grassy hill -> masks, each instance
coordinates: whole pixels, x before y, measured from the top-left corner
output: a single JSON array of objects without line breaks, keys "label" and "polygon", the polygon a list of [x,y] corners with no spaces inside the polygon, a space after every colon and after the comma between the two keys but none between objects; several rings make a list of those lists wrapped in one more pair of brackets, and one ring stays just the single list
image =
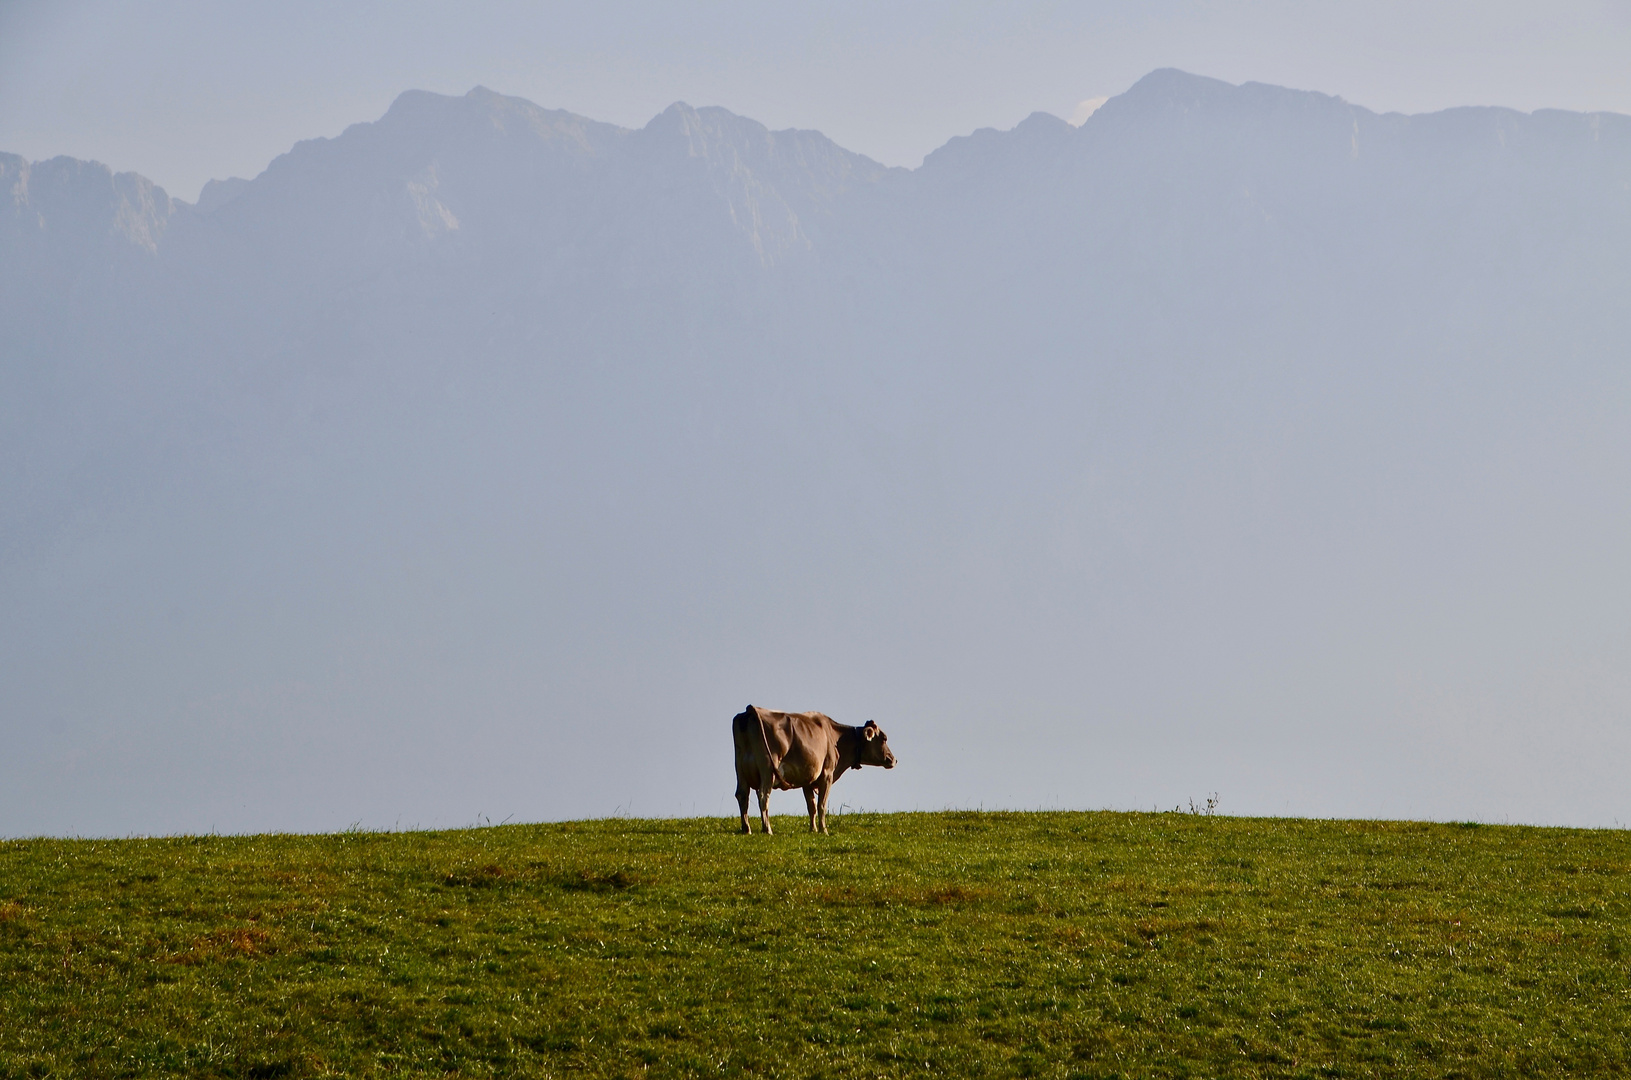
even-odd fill
[{"label": "grassy hill", "polygon": [[1427,1076],[1570,1075],[1631,1072],[1631,840],[1625,832],[1107,813],[846,815],[827,837],[811,837],[785,817],[776,837],[734,835],[731,822],[616,820],[447,832],[0,843],[0,1076],[194,1075],[250,1077],[423,1074],[554,1076]]}]

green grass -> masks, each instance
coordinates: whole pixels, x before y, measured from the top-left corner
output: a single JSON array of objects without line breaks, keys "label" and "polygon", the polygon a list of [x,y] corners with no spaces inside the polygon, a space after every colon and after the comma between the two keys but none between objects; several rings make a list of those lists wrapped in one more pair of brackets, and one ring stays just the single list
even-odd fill
[{"label": "green grass", "polygon": [[778,836],[738,837],[727,820],[607,821],[447,832],[0,843],[0,1076],[641,1075],[884,1076],[1521,1076],[1631,1073],[1631,942],[1626,936],[1631,845],[1625,832],[1106,813],[846,815],[827,837],[810,837],[784,816]]}]

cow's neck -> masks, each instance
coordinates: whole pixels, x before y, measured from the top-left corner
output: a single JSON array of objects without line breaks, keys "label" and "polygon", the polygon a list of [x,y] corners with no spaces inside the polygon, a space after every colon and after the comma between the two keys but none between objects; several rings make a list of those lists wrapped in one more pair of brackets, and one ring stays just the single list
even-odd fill
[{"label": "cow's neck", "polygon": [[[860,729],[852,726],[848,726],[841,730],[839,739],[840,765],[845,768],[859,769],[862,765],[861,757],[864,751],[865,741]],[[846,761],[846,740],[850,745]]]}]

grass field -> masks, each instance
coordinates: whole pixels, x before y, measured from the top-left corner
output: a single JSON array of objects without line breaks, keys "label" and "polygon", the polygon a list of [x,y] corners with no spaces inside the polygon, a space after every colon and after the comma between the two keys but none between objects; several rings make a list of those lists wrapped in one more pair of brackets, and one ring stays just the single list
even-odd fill
[{"label": "grass field", "polygon": [[777,836],[740,837],[729,820],[607,821],[443,832],[0,843],[0,1073],[7,1076],[642,1075],[881,1076],[1554,1076],[1631,1073],[1631,940],[1627,936],[1631,843],[1626,832],[1109,813],[846,815],[818,838],[784,816]]}]

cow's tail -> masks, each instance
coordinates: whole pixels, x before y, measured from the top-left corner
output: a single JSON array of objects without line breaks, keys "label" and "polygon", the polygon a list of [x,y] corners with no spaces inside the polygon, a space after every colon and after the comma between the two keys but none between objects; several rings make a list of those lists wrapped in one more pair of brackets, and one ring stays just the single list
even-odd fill
[{"label": "cow's tail", "polygon": [[758,709],[750,704],[745,711],[751,713],[757,725],[766,764],[770,770],[772,785],[781,785],[783,781],[777,762],[773,758],[768,742],[768,737],[763,719]]}]

